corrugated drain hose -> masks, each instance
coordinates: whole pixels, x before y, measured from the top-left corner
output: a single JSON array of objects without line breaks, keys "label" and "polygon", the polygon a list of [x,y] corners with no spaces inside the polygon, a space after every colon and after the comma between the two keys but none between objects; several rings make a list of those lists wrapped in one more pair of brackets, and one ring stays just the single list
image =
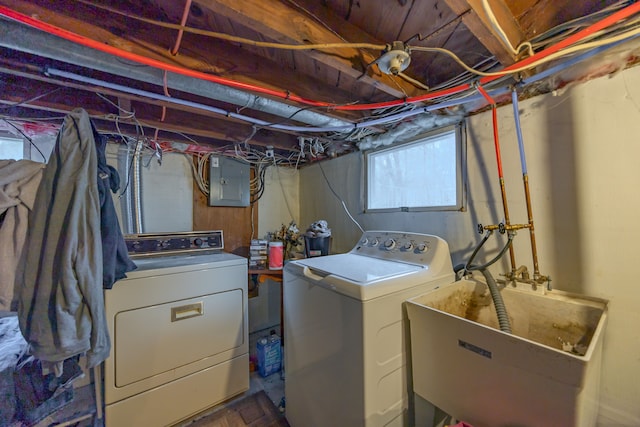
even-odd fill
[{"label": "corrugated drain hose", "polygon": [[[509,233],[508,241],[496,257],[487,263],[482,265],[477,265],[461,264],[456,266],[453,270],[457,273],[462,270],[471,272],[476,271],[480,271],[484,276],[492,298],[496,312],[500,329],[503,332],[511,334],[512,332],[509,318],[501,293],[495,280],[487,268],[501,258],[511,245],[513,238],[513,234]],[[479,246],[483,245],[487,239],[485,237]],[[478,252],[475,250],[474,255]]]}]

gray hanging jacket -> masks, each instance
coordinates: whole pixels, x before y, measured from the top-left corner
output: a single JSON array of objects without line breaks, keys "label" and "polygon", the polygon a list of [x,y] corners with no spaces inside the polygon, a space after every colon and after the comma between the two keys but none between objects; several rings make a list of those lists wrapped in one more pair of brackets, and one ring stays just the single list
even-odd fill
[{"label": "gray hanging jacket", "polygon": [[110,344],[104,308],[103,287],[103,265],[100,216],[100,201],[97,178],[98,162],[92,127],[88,114],[82,109],[75,109],[65,119],[38,190],[33,210],[29,217],[29,230],[26,247],[26,266],[22,288],[20,289],[18,309],[20,328],[34,355],[44,361],[56,363],[86,351],[88,368],[96,366],[109,356]]}]

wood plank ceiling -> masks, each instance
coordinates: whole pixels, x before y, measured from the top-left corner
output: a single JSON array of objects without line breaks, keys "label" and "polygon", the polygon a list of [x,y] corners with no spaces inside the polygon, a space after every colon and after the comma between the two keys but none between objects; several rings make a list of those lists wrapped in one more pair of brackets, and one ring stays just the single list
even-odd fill
[{"label": "wood plank ceiling", "polygon": [[[4,16],[13,14],[63,31],[65,37],[77,37],[72,42],[7,18],[0,20],[0,98],[2,117],[29,119],[59,117],[76,107],[86,108],[101,131],[151,137],[160,142],[185,142],[216,150],[238,147],[263,151],[272,148],[284,158],[298,155],[301,138],[320,140],[318,158],[353,151],[359,139],[389,130],[389,125],[369,126],[354,133],[348,125],[409,107],[401,105],[390,108],[346,110],[334,107],[400,101],[476,79],[447,55],[413,49],[419,47],[441,48],[455,53],[464,63],[482,70],[499,70],[530,54],[525,49],[518,55],[501,39],[481,0],[121,0],[106,2],[95,0],[0,0]],[[596,0],[489,0],[490,9],[513,47],[529,41],[564,23],[601,11],[620,2]],[[410,67],[397,75],[383,73],[375,62],[380,57],[385,46],[399,40],[411,46]],[[226,97],[227,85],[208,82],[209,86],[198,86],[203,80],[187,75],[190,71],[236,83],[234,89],[249,95],[245,102]],[[292,45],[343,44],[339,47],[298,50],[253,45],[247,40]],[[307,132],[296,129],[305,126],[336,128],[341,125],[350,132]],[[100,59],[90,53],[99,51],[81,45],[89,40],[112,51]],[[46,70],[57,70],[95,79],[90,82],[56,75]],[[293,101],[295,97],[331,104],[327,107]],[[211,32],[242,38],[237,41],[212,36]],[[142,57],[156,62],[150,65],[138,60]],[[260,124],[247,122],[243,116],[258,120]],[[179,31],[184,16],[187,31]],[[354,47],[353,43],[366,43],[368,47]],[[255,92],[256,86],[273,92]],[[264,124],[282,124],[278,129]],[[149,98],[147,91],[161,96]],[[109,88],[99,82],[117,85]],[[145,91],[136,93],[121,88]]]}]

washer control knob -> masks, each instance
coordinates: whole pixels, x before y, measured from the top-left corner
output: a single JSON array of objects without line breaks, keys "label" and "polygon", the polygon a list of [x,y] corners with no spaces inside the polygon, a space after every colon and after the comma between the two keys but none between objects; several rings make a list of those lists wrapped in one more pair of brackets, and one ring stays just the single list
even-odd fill
[{"label": "washer control knob", "polygon": [[384,246],[386,250],[391,250],[396,247],[396,243],[394,239],[389,239],[384,242]]},{"label": "washer control knob", "polygon": [[420,243],[417,247],[417,249],[418,251],[423,253],[427,251],[428,249],[428,247],[426,243]]},{"label": "washer control knob", "polygon": [[199,247],[204,243],[202,239],[200,238],[195,238],[193,241],[194,246]]},{"label": "washer control knob", "polygon": [[377,238],[373,238],[370,242],[370,245],[374,247],[377,246],[378,246],[379,242]]},{"label": "washer control knob", "polygon": [[362,239],[360,243],[365,246],[369,243],[369,241],[366,237]]},{"label": "washer control knob", "polygon": [[412,250],[413,248],[413,243],[411,242],[406,242],[402,247],[403,250],[408,251]]}]

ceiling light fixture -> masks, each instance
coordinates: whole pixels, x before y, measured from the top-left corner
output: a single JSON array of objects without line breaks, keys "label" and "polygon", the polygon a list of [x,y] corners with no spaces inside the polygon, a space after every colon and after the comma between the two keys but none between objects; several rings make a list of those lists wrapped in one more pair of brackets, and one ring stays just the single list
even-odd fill
[{"label": "ceiling light fixture", "polygon": [[405,70],[409,65],[411,61],[410,54],[410,48],[401,41],[396,41],[387,46],[383,53],[375,62],[378,66],[381,72],[385,74],[397,75]]}]

